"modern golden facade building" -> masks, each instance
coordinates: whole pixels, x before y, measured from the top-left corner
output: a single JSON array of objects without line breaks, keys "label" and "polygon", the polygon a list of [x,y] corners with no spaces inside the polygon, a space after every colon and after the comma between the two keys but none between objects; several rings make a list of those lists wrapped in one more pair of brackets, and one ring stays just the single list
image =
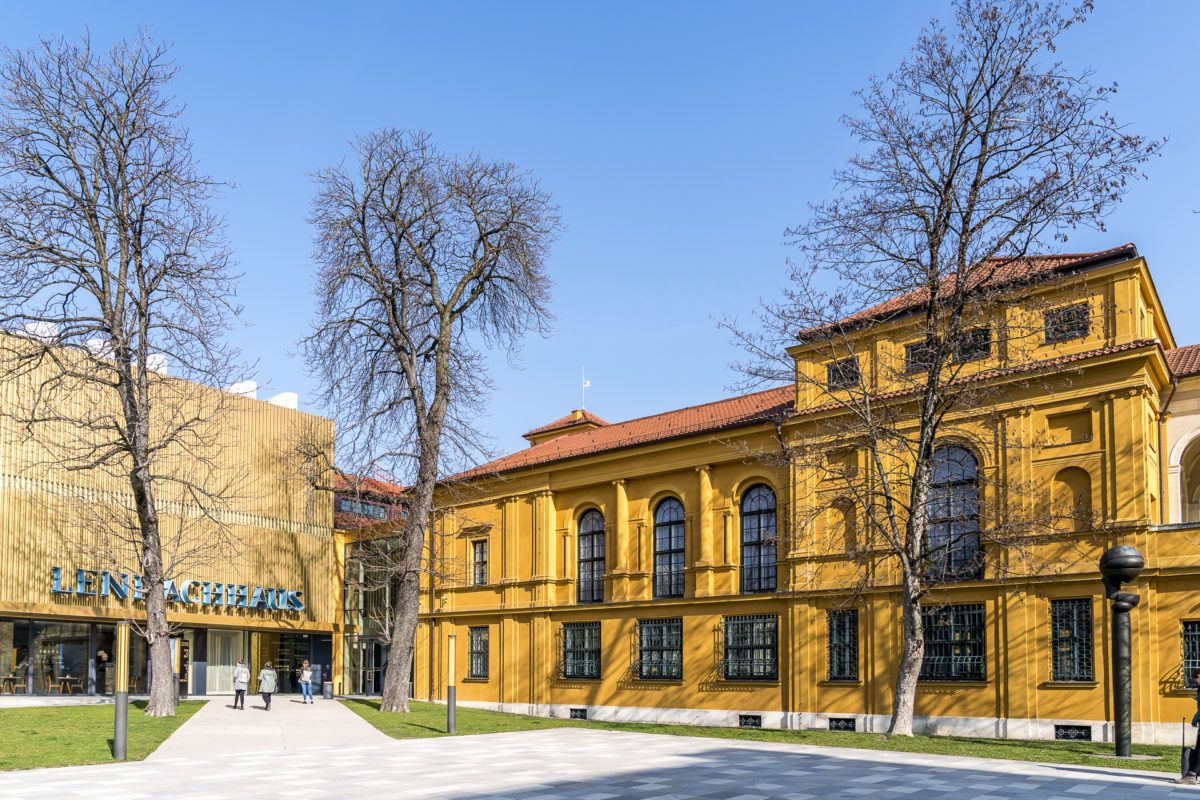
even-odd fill
[{"label": "modern golden facade building", "polygon": [[[615,424],[581,411],[526,434],[531,447],[461,475],[440,525],[435,561],[452,567],[425,583],[416,669],[417,697],[445,698],[448,636],[456,636],[460,703],[541,715],[793,728],[885,729],[891,709],[900,641],[899,593],[885,571],[861,593],[850,593],[849,559],[859,521],[852,505],[809,514],[821,490],[817,477],[785,459],[763,457],[822,435],[821,419],[835,413],[811,388],[832,366],[814,348],[800,344],[789,351],[805,380],[768,391]],[[940,488],[968,509],[937,523],[980,532],[963,562],[976,564],[926,597],[926,659],[916,697],[917,731],[1020,738],[1110,738],[1110,612],[1095,564],[1102,550],[1114,544],[1133,544],[1148,563],[1135,585],[1133,719],[1135,741],[1176,741],[1179,720],[1195,709],[1182,675],[1200,659],[1200,348],[1177,348],[1144,260],[1131,245],[1099,253],[1034,260],[1039,282],[995,324],[1028,324],[1045,333],[1018,362],[999,346],[977,348],[975,372],[1000,388],[989,406],[972,411],[994,439],[941,442],[942,460],[953,465]],[[1045,564],[1016,577],[1004,549],[988,545],[987,531],[1001,520],[1066,503],[1084,513],[1045,541]],[[864,375],[884,358],[903,358],[915,335],[911,320],[894,313],[854,335],[854,359]],[[861,459],[851,442],[829,443],[837,459]]]},{"label": "modern golden facade building", "polygon": [[[269,659],[279,667],[284,692],[290,688],[303,658],[320,665],[325,677],[340,667],[340,653],[332,644],[342,620],[341,577],[334,535],[332,493],[314,489],[289,460],[287,442],[302,427],[332,442],[333,422],[295,410],[295,394],[259,401],[252,383],[235,385],[236,393],[188,385],[188,393],[201,400],[219,398],[225,407],[213,445],[225,479],[237,476],[219,522],[231,534],[217,550],[178,568],[166,588],[169,621],[176,627],[181,661],[180,687],[183,694],[232,693],[232,669],[237,659],[245,659],[253,670]],[[68,471],[50,462],[10,419],[0,419],[0,694],[110,693],[115,685],[114,631],[117,621],[145,619],[140,578],[133,571],[115,571],[103,550],[113,544],[88,527],[88,517],[63,513],[67,507],[128,508],[129,486],[100,471]],[[160,503],[164,540],[185,529],[202,541],[207,527],[184,497],[164,497]],[[129,680],[133,692],[145,691],[149,679],[145,641],[134,635]],[[11,409],[29,387],[12,378],[0,380],[0,403]],[[184,459],[183,471],[207,474]]]}]

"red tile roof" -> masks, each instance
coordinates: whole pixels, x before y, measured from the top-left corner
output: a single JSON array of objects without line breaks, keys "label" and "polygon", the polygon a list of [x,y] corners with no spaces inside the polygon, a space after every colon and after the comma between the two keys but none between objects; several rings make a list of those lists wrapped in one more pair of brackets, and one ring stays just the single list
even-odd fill
[{"label": "red tile roof", "polygon": [[573,412],[557,420],[529,431],[522,435],[526,438],[572,426],[590,423],[596,426],[606,426],[611,423],[581,408],[580,417],[576,418]]},{"label": "red tile roof", "polygon": [[[1138,254],[1135,244],[1129,243],[1110,249],[1088,253],[1034,255],[1000,266],[992,276],[990,283],[997,287],[1038,279],[1071,269],[1136,258]],[[902,316],[920,306],[928,296],[928,288],[919,288],[904,293],[851,315],[840,320],[836,325],[854,327],[895,317]],[[953,285],[954,275],[950,274],[942,279],[942,284],[948,292]],[[1008,259],[996,258],[988,261],[1002,264]],[[977,276],[977,282],[982,284],[982,276]],[[800,334],[800,339],[804,338],[805,331]]]},{"label": "red tile roof", "polygon": [[1167,351],[1165,355],[1169,367],[1173,375],[1177,377],[1200,374],[1200,344],[1194,344]]},{"label": "red tile roof", "polygon": [[638,445],[727,429],[785,416],[790,413],[794,403],[795,387],[788,385],[733,398],[607,425],[556,438],[458,474],[446,480],[455,481],[545,464],[584,455],[605,452]]},{"label": "red tile roof", "polygon": [[[606,452],[648,443],[719,431],[794,415],[806,415],[836,409],[840,404],[832,402],[794,412],[794,386],[787,385],[751,394],[617,423],[550,440],[447,478],[446,481],[458,481],[553,463],[576,457]],[[1143,339],[1116,346],[1106,347],[1025,364],[989,370],[963,378],[960,382],[975,381],[1043,371],[1079,362],[1090,358],[1124,352],[1158,344],[1157,340]],[[879,395],[881,399],[897,398],[915,390],[905,390]]]},{"label": "red tile roof", "polygon": [[333,489],[336,493],[349,493],[374,494],[392,496],[401,496],[407,489],[399,484],[364,476],[348,476],[340,472],[335,474]]}]

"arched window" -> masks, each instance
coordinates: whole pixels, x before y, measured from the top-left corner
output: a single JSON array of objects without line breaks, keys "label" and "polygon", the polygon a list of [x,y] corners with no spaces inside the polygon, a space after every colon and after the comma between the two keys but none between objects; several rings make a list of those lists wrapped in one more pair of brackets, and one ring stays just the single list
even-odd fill
[{"label": "arched window", "polygon": [[932,477],[928,508],[927,546],[929,576],[935,579],[953,580],[972,579],[980,577],[982,567],[979,539],[978,464],[973,454],[962,446],[945,446],[935,451],[932,467]]},{"label": "arched window", "polygon": [[854,503],[850,498],[840,498],[832,503],[830,507],[830,536],[832,541],[837,537],[841,538],[844,551],[849,554],[858,551],[857,516]]},{"label": "arched window", "polygon": [[590,603],[603,602],[604,597],[603,576],[605,569],[605,553],[604,520],[602,514],[596,510],[590,510],[580,518],[578,526],[578,568],[577,603]]},{"label": "arched window", "polygon": [[673,498],[669,498],[659,503],[654,513],[654,578],[653,593],[655,597],[679,597],[684,595],[684,563],[685,535],[684,510],[681,502]]},{"label": "arched window", "polygon": [[1052,513],[1056,528],[1063,531],[1085,532],[1093,528],[1091,493],[1091,482],[1090,475],[1086,470],[1076,467],[1068,467],[1059,471],[1055,476],[1051,489]]},{"label": "arched window", "polygon": [[776,587],[776,504],[774,491],[759,483],[744,494],[741,504],[741,592],[746,593],[774,591]]},{"label": "arched window", "polygon": [[1196,437],[1188,444],[1181,458],[1180,463],[1180,522],[1200,522],[1200,437]]}]

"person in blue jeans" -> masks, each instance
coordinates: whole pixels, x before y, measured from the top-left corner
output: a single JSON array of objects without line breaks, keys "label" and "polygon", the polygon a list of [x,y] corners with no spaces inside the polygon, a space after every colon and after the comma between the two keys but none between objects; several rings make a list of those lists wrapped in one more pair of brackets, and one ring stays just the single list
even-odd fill
[{"label": "person in blue jeans", "polygon": [[313,672],[309,660],[304,660],[302,664],[299,683],[301,688],[303,703],[313,703],[311,685]]},{"label": "person in blue jeans", "polygon": [[[1191,724],[1194,728],[1198,728],[1196,748],[1200,750],[1200,669],[1194,669],[1191,674],[1191,678],[1193,685],[1197,690],[1196,694],[1197,710],[1192,719]],[[1197,784],[1200,779],[1195,771],[1190,769],[1181,777],[1173,780],[1174,783],[1192,785]]]}]

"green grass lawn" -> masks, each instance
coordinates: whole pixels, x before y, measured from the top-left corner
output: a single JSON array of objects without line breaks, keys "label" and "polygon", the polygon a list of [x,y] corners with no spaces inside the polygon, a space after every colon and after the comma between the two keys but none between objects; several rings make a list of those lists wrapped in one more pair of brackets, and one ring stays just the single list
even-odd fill
[{"label": "green grass lawn", "polygon": [[[798,731],[765,729],[761,730],[657,724],[619,723],[541,718],[461,707],[457,709],[457,733],[461,735],[566,727],[583,727],[660,734],[925,753],[974,758],[992,758],[1174,772],[1179,768],[1179,749],[1173,746],[1133,745],[1134,754],[1156,756],[1153,760],[1119,760],[1093,754],[1114,752],[1112,744],[1094,742],[1034,741],[935,736],[891,737],[885,735],[811,730]],[[342,702],[384,733],[394,738],[420,738],[446,735],[446,706],[412,701],[409,714],[380,713],[378,700],[353,699]]]},{"label": "green grass lawn", "polygon": [[[111,762],[114,719],[114,705],[104,705],[0,708],[0,770],[8,770],[78,765]],[[143,712],[146,702],[130,702],[127,750],[128,760],[143,760],[193,714],[204,705],[204,701],[181,701],[174,717],[145,717]]]}]

